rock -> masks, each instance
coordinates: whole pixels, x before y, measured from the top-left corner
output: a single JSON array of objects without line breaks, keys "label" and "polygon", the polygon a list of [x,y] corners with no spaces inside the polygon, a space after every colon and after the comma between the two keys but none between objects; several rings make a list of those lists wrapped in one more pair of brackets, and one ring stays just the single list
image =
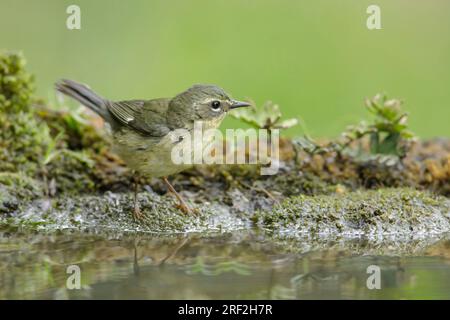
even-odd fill
[{"label": "rock", "polygon": [[295,235],[303,234],[322,235],[341,235],[354,236],[363,235],[371,237],[381,237],[391,235],[404,236],[413,235],[428,235],[450,232],[450,199],[432,194],[411,189],[399,188],[385,189],[352,192],[339,195],[296,196],[286,199],[281,205],[277,206],[270,212],[262,212],[258,217],[257,223],[261,226],[277,232]]}]

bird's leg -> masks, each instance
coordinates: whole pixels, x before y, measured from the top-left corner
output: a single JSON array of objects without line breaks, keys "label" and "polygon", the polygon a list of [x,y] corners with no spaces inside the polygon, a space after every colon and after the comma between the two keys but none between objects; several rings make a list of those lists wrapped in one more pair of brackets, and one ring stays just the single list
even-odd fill
[{"label": "bird's leg", "polygon": [[167,178],[168,177],[162,177],[163,180],[168,187],[169,191],[175,195],[179,202],[178,207],[184,212],[182,213],[188,214],[192,213],[192,211],[182,197],[174,188],[170,183]]},{"label": "bird's leg", "polygon": [[137,196],[138,194],[138,189],[139,183],[138,178],[135,174],[134,179],[134,203],[133,216],[135,220],[142,220],[143,216],[140,210]]},{"label": "bird's leg", "polygon": [[189,238],[190,237],[187,237],[183,239],[182,238],[182,242],[181,240],[173,251],[172,251],[157,264],[160,266],[164,265],[166,261],[174,257],[183,246],[188,242]]}]

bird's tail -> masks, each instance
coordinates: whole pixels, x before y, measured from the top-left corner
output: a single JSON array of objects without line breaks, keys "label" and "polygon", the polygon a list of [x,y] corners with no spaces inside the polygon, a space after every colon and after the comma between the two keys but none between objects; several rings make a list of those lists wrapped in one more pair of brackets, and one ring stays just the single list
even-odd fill
[{"label": "bird's tail", "polygon": [[62,79],[55,84],[55,88],[60,92],[76,100],[85,106],[89,108],[95,112],[103,118],[108,121],[110,120],[110,115],[106,107],[107,100],[94,93],[91,89],[84,85],[71,80],[66,79]]}]

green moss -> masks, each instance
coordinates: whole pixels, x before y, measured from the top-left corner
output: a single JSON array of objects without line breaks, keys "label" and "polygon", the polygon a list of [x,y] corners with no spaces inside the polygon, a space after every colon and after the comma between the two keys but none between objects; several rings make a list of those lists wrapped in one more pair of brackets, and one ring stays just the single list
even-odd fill
[{"label": "green moss", "polygon": [[34,101],[33,94],[33,76],[26,71],[25,67],[26,63],[21,54],[8,52],[0,54],[0,128],[0,172],[19,172],[32,177],[38,177],[55,192],[64,193],[74,193],[91,192],[95,189],[94,176],[94,163],[87,154],[100,150],[105,144],[103,140],[89,124],[78,120],[73,113],[45,110]]},{"label": "green moss", "polygon": [[21,204],[25,204],[32,200],[43,196],[42,187],[39,182],[20,173],[12,173],[4,172],[0,174],[0,213],[10,213],[19,208]]},{"label": "green moss", "polygon": [[84,196],[62,197],[52,200],[41,201],[40,203],[34,203],[7,220],[3,220],[10,227],[25,228],[31,230],[50,232],[67,229],[80,230],[105,230],[121,232],[135,232],[139,231],[165,233],[223,231],[243,228],[243,221],[236,217],[231,216],[223,207],[211,204],[205,204],[197,207],[197,214],[187,215],[175,207],[176,203],[170,195],[162,196],[152,193],[139,193],[139,201],[143,219],[137,222],[133,217],[133,195],[108,192],[101,196]]},{"label": "green moss", "polygon": [[410,189],[381,189],[377,190],[353,192],[340,195],[326,195],[308,196],[304,195],[287,198],[282,204],[275,206],[273,212],[264,212],[255,216],[256,222],[266,227],[276,230],[287,230],[296,232],[319,233],[343,233],[386,234],[409,233],[413,231],[420,233],[444,232],[450,230],[450,202],[447,198],[433,195],[429,193]]},{"label": "green moss", "polygon": [[4,171],[15,172],[24,172],[31,176],[35,176],[40,168],[40,162],[47,146],[51,141],[48,128],[46,125],[35,118],[33,108],[31,105],[34,85],[32,75],[26,72],[25,67],[26,62],[21,54],[8,52],[0,54],[0,126],[2,129],[0,132],[0,172]]},{"label": "green moss", "polygon": [[74,150],[81,150],[86,149],[97,152],[105,151],[109,146],[103,131],[96,129],[91,120],[85,113],[85,107],[75,109],[65,105],[56,105],[51,108],[42,101],[36,108],[37,116],[49,126],[52,137],[59,137],[59,147]]},{"label": "green moss", "polygon": [[336,185],[332,184],[320,179],[321,178],[309,172],[296,172],[295,169],[291,172],[277,175],[270,179],[267,183],[267,188],[281,192],[283,195],[288,196],[303,194],[311,195],[324,194],[328,194],[335,193],[336,189]]},{"label": "green moss", "polygon": [[19,172],[24,172],[31,176],[35,176],[40,170],[43,156],[48,146],[52,142],[46,125],[37,121],[32,114],[25,113],[21,112],[16,114],[8,114],[0,113],[0,126],[2,129],[0,132],[0,171]]},{"label": "green moss", "polygon": [[21,53],[11,52],[0,52],[0,111],[9,113],[28,112],[30,109],[30,103],[34,88],[34,80],[32,75],[25,71],[26,61]]},{"label": "green moss", "polygon": [[64,149],[55,151],[48,160],[45,167],[47,179],[52,186],[54,192],[61,193],[75,194],[91,192],[95,190],[94,175],[94,163],[86,152],[74,151]]}]

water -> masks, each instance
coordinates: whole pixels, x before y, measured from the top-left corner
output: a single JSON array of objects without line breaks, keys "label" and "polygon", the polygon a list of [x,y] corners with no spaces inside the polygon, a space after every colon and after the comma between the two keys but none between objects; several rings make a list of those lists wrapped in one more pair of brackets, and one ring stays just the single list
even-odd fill
[{"label": "water", "polygon": [[[450,241],[448,236],[437,240],[416,240],[412,244],[376,243],[365,240],[329,240],[323,241],[280,239],[266,234],[246,231],[227,234],[162,236],[158,235],[129,235],[97,233],[81,233],[42,234],[2,231],[0,235],[0,299],[253,299],[450,299]],[[371,265],[379,266],[381,271],[381,289],[368,290],[366,283],[369,275],[366,268]],[[67,267],[76,264],[80,269],[82,289],[68,290],[67,285],[68,278]]]}]

